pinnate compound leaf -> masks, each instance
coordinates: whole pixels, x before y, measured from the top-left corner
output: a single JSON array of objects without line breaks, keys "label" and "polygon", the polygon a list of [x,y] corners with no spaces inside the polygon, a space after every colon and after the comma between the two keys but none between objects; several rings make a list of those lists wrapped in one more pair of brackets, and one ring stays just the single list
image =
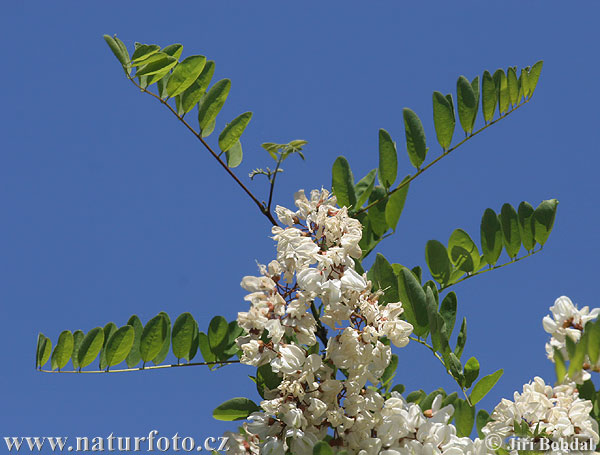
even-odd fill
[{"label": "pinnate compound leaf", "polygon": [[492,209],[489,208],[485,210],[482,218],[480,231],[481,235],[481,244],[483,256],[488,264],[493,265],[497,262],[503,247],[503,237],[501,225],[497,215]]},{"label": "pinnate compound leaf", "polygon": [[199,124],[201,131],[204,131],[209,125],[215,121],[218,114],[221,110],[228,96],[231,86],[231,81],[228,79],[224,79],[215,83],[208,92],[200,105],[198,114]]},{"label": "pinnate compound leaf", "polygon": [[166,85],[166,91],[169,97],[174,97],[182,93],[193,84],[201,73],[206,63],[206,57],[198,55],[188,57],[174,67],[173,71],[170,76]]},{"label": "pinnate compound leaf", "polygon": [[125,325],[114,332],[108,341],[105,349],[107,366],[109,367],[117,365],[126,359],[133,345],[135,336],[135,331],[133,327],[129,325]]},{"label": "pinnate compound leaf", "polygon": [[426,140],[424,130],[421,121],[415,112],[408,108],[403,108],[403,114],[406,136],[407,150],[411,163],[415,168],[419,168],[424,161],[428,150],[426,146]]},{"label": "pinnate compound leaf", "polygon": [[381,184],[386,189],[390,188],[396,179],[397,175],[397,156],[396,145],[387,131],[383,129],[379,129],[379,170],[378,177]]},{"label": "pinnate compound leaf", "polygon": [[441,93],[436,90],[433,94],[433,116],[437,139],[441,147],[446,150],[450,147],[455,127],[455,120],[454,111],[451,100],[450,100]]},{"label": "pinnate compound leaf", "polygon": [[78,354],[79,369],[84,368],[90,364],[96,357],[99,353],[103,346],[104,340],[104,329],[101,327],[96,327],[88,332],[82,342]]},{"label": "pinnate compound leaf", "polygon": [[51,366],[53,370],[56,369],[60,370],[64,368],[70,359],[72,354],[74,342],[73,335],[70,330],[65,330],[60,334],[55,348],[52,354],[51,361]]},{"label": "pinnate compound leaf", "polygon": [[252,112],[245,112],[234,119],[225,127],[219,136],[219,146],[223,153],[227,151],[238,142],[240,138],[252,117]]},{"label": "pinnate compound leaf", "polygon": [[246,418],[253,412],[260,411],[260,407],[251,400],[241,397],[237,397],[227,401],[218,406],[213,412],[213,417],[217,420],[228,421],[241,420]]},{"label": "pinnate compound leaf", "polygon": [[558,200],[554,199],[552,199],[541,202],[535,210],[533,215],[534,221],[534,236],[536,241],[543,246],[546,242],[552,230],[554,223],[558,204]]},{"label": "pinnate compound leaf", "polygon": [[499,380],[503,373],[502,368],[494,373],[481,378],[473,388],[470,395],[470,400],[473,405],[477,404],[481,399],[483,399]]},{"label": "pinnate compound leaf", "polygon": [[347,160],[344,156],[339,156],[335,161],[332,167],[332,189],[336,197],[339,206],[353,207],[356,203],[356,196],[354,188],[354,178],[349,164]]}]

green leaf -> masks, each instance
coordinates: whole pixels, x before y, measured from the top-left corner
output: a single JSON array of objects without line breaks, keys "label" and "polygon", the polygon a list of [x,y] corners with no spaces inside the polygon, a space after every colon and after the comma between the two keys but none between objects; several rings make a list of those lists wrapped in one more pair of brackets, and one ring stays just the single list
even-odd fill
[{"label": "green leaf", "polygon": [[157,365],[163,362],[166,358],[170,350],[171,332],[171,322],[170,318],[168,314],[164,312],[160,312],[159,315],[162,315],[166,322],[166,333],[161,349],[157,355],[151,361],[156,365]]},{"label": "green leaf", "polygon": [[[164,54],[159,57],[161,58],[155,57],[157,58],[149,57],[151,61],[138,69],[135,74],[136,77],[147,76],[160,75],[157,80],[159,79],[177,64],[177,59]],[[148,85],[149,85],[153,82],[149,82]]]},{"label": "green leaf", "polygon": [[241,142],[239,140],[226,151],[226,158],[228,167],[233,168],[238,167],[241,163],[243,158],[243,154]]},{"label": "green leaf", "polygon": [[197,333],[195,333],[196,321],[190,313],[186,312],[181,314],[176,320],[173,326],[172,335],[172,350],[175,356],[179,359],[184,359],[189,361],[189,356],[191,351],[195,336],[197,337]]},{"label": "green leaf", "polygon": [[211,135],[213,132],[216,126],[216,119],[215,119],[204,129],[201,131],[201,135],[204,139],[205,138]]},{"label": "green leaf", "polygon": [[182,93],[193,84],[201,73],[206,63],[206,57],[200,55],[188,56],[174,68],[166,86],[166,90],[169,97],[173,97]]},{"label": "green leaf", "polygon": [[565,339],[566,345],[567,350],[569,359],[573,358],[575,356],[576,348],[576,343],[571,338],[567,336]]},{"label": "green leaf", "polygon": [[508,109],[510,101],[509,96],[508,88],[507,79],[506,75],[503,69],[499,69],[494,72],[493,78],[497,94],[498,100],[498,106],[500,114],[504,114]]},{"label": "green leaf", "polygon": [[446,329],[446,333],[447,339],[451,337],[455,323],[457,310],[457,299],[456,294],[452,291],[447,294],[442,301],[440,308],[440,313],[445,322]]},{"label": "green leaf", "polygon": [[[391,228],[395,232],[397,224],[402,213],[405,204],[410,184],[406,184],[399,189],[393,192],[389,197],[385,209],[385,217],[387,226]],[[402,182],[406,181],[411,177],[407,175]]]},{"label": "green leaf", "polygon": [[73,365],[74,370],[77,370],[79,368],[78,353],[83,340],[85,335],[81,330],[76,330],[73,334],[73,338],[74,342],[71,356],[71,360]]},{"label": "green leaf", "polygon": [[203,131],[214,121],[222,108],[228,96],[231,86],[231,81],[228,79],[224,79],[215,83],[206,95],[199,108],[198,116],[200,129]]},{"label": "green leaf", "polygon": [[386,189],[390,188],[396,179],[397,175],[397,157],[396,144],[392,141],[391,137],[387,131],[383,129],[379,129],[379,170],[378,177],[381,184]]},{"label": "green leaf", "polygon": [[226,152],[238,142],[240,138],[252,117],[252,112],[245,112],[234,119],[225,127],[219,136],[219,146],[222,151]]},{"label": "green leaf", "polygon": [[448,352],[443,354],[444,356],[444,364],[458,384],[463,388],[464,380],[463,368],[459,359],[453,352]]},{"label": "green leaf", "polygon": [[204,362],[208,363],[216,361],[216,355],[211,351],[208,337],[204,332],[199,332],[198,337],[198,343]]},{"label": "green leaf", "polygon": [[465,385],[466,388],[469,388],[477,378],[479,376],[480,366],[479,362],[475,357],[471,357],[466,363],[464,367]]},{"label": "green leaf", "polygon": [[369,198],[368,204],[370,204],[378,200],[380,201],[368,210],[368,216],[371,223],[371,228],[378,237],[383,235],[388,229],[385,214],[385,212],[388,200],[386,191],[382,186],[376,185]]},{"label": "green leaf", "polygon": [[144,60],[148,58],[152,55],[156,53],[160,50],[160,46],[153,44],[149,45],[137,43],[135,43],[135,49],[133,54],[131,58],[132,62],[136,63]]},{"label": "green leaf", "polygon": [[380,379],[382,384],[385,385],[396,375],[396,370],[398,366],[399,359],[396,354],[392,354],[390,362],[384,371]]},{"label": "green leaf", "polygon": [[148,362],[155,358],[159,353],[167,336],[167,321],[162,314],[158,314],[147,323],[142,332],[142,335],[140,341],[140,355],[144,363]]},{"label": "green leaf", "polygon": [[447,283],[450,277],[451,271],[451,266],[446,247],[440,242],[436,240],[429,240],[426,245],[425,252],[425,256],[428,267],[433,278],[442,285]]},{"label": "green leaf", "polygon": [[567,371],[566,363],[564,358],[560,350],[555,347],[554,350],[554,357],[555,369],[558,383],[562,383],[566,377]]},{"label": "green leaf", "polygon": [[228,421],[241,420],[246,418],[253,412],[260,411],[260,407],[252,401],[246,398],[238,397],[229,400],[223,403],[213,410],[213,417],[217,420]]},{"label": "green leaf", "polygon": [[330,445],[325,441],[318,441],[313,447],[313,455],[333,455],[333,451]]},{"label": "green leaf", "polygon": [[398,291],[398,280],[391,265],[382,254],[378,253],[376,257],[375,261],[368,274],[369,278],[372,282],[375,290],[380,289],[384,291],[384,293],[380,298],[379,303],[384,305],[391,302],[398,302],[399,298]]},{"label": "green leaf", "polygon": [[476,115],[478,103],[472,85],[464,76],[459,76],[457,83],[457,96],[458,114],[461,125],[466,134],[470,134],[473,130],[473,126]]},{"label": "green leaf", "polygon": [[84,338],[79,349],[78,357],[79,369],[84,368],[90,364],[96,357],[99,353],[103,346],[104,340],[104,329],[100,327],[96,327],[88,332]]},{"label": "green leaf", "polygon": [[377,169],[373,169],[354,186],[354,190],[357,201],[354,208],[358,208],[362,207],[369,197],[373,190]]},{"label": "green leaf", "polygon": [[218,355],[222,350],[227,340],[228,328],[228,324],[224,317],[220,316],[215,316],[211,321],[209,325],[208,332],[208,339],[211,351],[216,354],[218,359]]},{"label": "green leaf", "polygon": [[[163,99],[167,97],[167,92],[166,87],[171,73],[166,73],[161,79],[157,81],[157,89],[159,97]],[[180,102],[179,104],[180,99],[178,96],[176,99],[177,110],[180,114],[181,116],[180,107]]]},{"label": "green leaf", "polygon": [[115,56],[124,68],[129,64],[129,57],[126,48],[124,52],[124,47],[119,45],[116,39],[116,35],[114,38],[108,35],[103,35],[104,39]]},{"label": "green leaf", "polygon": [[197,103],[201,101],[210,82],[213,76],[215,68],[214,61],[207,61],[201,73],[195,81],[179,96],[180,102],[180,115],[184,114],[192,110],[192,109]]},{"label": "green leaf", "polygon": [[432,407],[433,402],[437,396],[442,395],[443,399],[446,395],[445,392],[442,388],[438,388],[440,389],[435,390],[426,396],[419,404],[419,405],[423,411],[430,410]]},{"label": "green leaf", "polygon": [[593,365],[597,364],[598,360],[600,357],[600,319],[594,322],[588,322],[585,326],[585,331],[588,332],[588,354],[590,361]]},{"label": "green leaf", "polygon": [[539,60],[541,61],[536,62],[528,72],[529,97],[531,97],[533,94],[537,85],[542,69],[543,65],[543,61]]},{"label": "green leaf", "polygon": [[520,236],[523,246],[528,251],[532,251],[535,245],[534,224],[533,213],[534,215],[534,208],[527,202],[524,201],[519,204],[518,211],[519,228]]},{"label": "green leaf", "polygon": [[183,51],[183,45],[179,43],[175,43],[167,46],[162,49],[162,52],[177,59],[179,59]]},{"label": "green leaf", "polygon": [[437,91],[433,91],[433,116],[437,139],[441,147],[446,150],[450,147],[455,127],[455,119],[453,107],[450,101],[441,93]]},{"label": "green leaf", "polygon": [[509,67],[507,73],[507,83],[509,99],[512,106],[518,105],[520,100],[519,91],[519,85],[518,80],[516,75],[516,71],[514,67]]},{"label": "green leaf", "polygon": [[488,264],[493,265],[496,263],[502,251],[503,245],[503,237],[501,225],[497,215],[492,209],[488,208],[484,212],[481,223],[481,245],[484,258]]},{"label": "green leaf", "polygon": [[535,209],[533,217],[534,221],[534,233],[535,239],[542,247],[546,242],[552,230],[554,223],[558,204],[558,200],[554,199],[549,200],[546,200],[540,203],[538,207]]},{"label": "green leaf", "polygon": [[568,370],[568,375],[572,378],[582,370],[585,357],[587,353],[588,335],[589,332],[584,332],[579,341],[576,345],[575,354],[570,357],[570,362]]},{"label": "green leaf", "polygon": [[420,266],[416,266],[411,269],[411,270],[414,275],[419,282],[420,284],[422,281],[422,269]]},{"label": "green leaf", "polygon": [[339,156],[335,161],[332,167],[332,189],[337,199],[338,205],[340,206],[353,207],[356,203],[356,196],[354,188],[354,178],[349,164],[347,160],[344,156]]},{"label": "green leaf", "polygon": [[479,105],[480,95],[479,80],[479,76],[476,76],[471,82],[471,87],[472,87],[475,98],[475,109],[474,114],[472,120],[471,130],[473,130],[475,124],[477,113],[477,112]]},{"label": "green leaf", "polygon": [[[398,285],[400,300],[404,303],[408,303],[405,306],[405,312],[407,317],[407,321],[413,325],[415,334],[419,336],[424,336],[428,331],[429,320],[428,316],[425,292],[417,279],[409,269],[403,267],[398,274]],[[409,319],[409,314],[413,316]]]},{"label": "green leaf", "polygon": [[51,360],[51,364],[52,370],[56,369],[60,370],[64,368],[70,359],[73,350],[74,340],[73,335],[70,330],[65,330],[60,334],[55,348],[52,354]]},{"label": "green leaf", "polygon": [[46,364],[49,359],[51,355],[52,349],[52,344],[51,340],[41,333],[38,333],[38,341],[36,353],[36,368],[42,368]]},{"label": "green leaf", "polygon": [[481,399],[483,399],[499,380],[503,373],[502,368],[494,373],[484,377],[478,381],[476,385],[474,386],[470,395],[470,400],[473,405],[477,404]]},{"label": "green leaf", "polygon": [[466,318],[463,318],[461,328],[459,334],[457,338],[457,342],[456,346],[454,350],[454,354],[460,359],[462,356],[466,342],[467,338],[467,323]]},{"label": "green leaf", "polygon": [[114,332],[111,336],[106,345],[105,352],[106,350],[106,361],[108,367],[117,365],[126,359],[133,345],[135,337],[135,331],[133,327],[129,325],[125,325]]},{"label": "green leaf", "polygon": [[423,390],[417,390],[419,391],[414,391],[410,393],[406,396],[406,402],[418,404],[427,396]]},{"label": "green leaf", "polygon": [[134,330],[134,340],[130,351],[126,359],[126,362],[129,368],[136,366],[141,360],[140,347],[141,338],[143,330],[143,326],[140,319],[137,315],[132,315],[127,322],[127,326],[128,325],[132,326]]},{"label": "green leaf", "polygon": [[525,98],[528,98],[530,94],[528,76],[528,70],[525,68],[523,68],[519,77],[519,80],[520,90]]},{"label": "green leaf", "polygon": [[502,207],[500,215],[500,220],[502,228],[504,243],[507,253],[512,258],[516,257],[520,250],[521,244],[519,221],[517,213],[512,205],[505,203]]},{"label": "green leaf", "polygon": [[476,271],[479,266],[480,255],[476,245],[467,233],[461,229],[456,229],[450,236],[448,244],[448,252],[453,265],[458,269],[468,273]]},{"label": "green leaf", "polygon": [[482,106],[482,111],[485,122],[490,122],[493,118],[496,107],[498,100],[497,89],[491,74],[487,70],[483,73],[481,90]]},{"label": "green leaf", "polygon": [[199,329],[198,324],[195,320],[194,323],[194,333],[191,346],[190,351],[188,355],[188,361],[190,361],[196,356],[199,346]]},{"label": "green leaf", "polygon": [[271,367],[269,363],[257,367],[256,380],[257,389],[260,395],[264,398],[265,389],[272,390],[276,389],[282,381],[282,377],[273,372]]},{"label": "green leaf", "polygon": [[491,420],[489,413],[483,409],[479,410],[476,416],[476,427],[478,434],[479,438],[483,440],[485,438],[485,434],[482,431],[483,427]]},{"label": "green leaf", "polygon": [[470,406],[466,400],[458,399],[454,402],[455,412],[454,416],[457,435],[459,437],[466,437],[470,436],[473,426],[475,419],[475,408]]},{"label": "green leaf", "polygon": [[403,114],[406,137],[407,150],[411,164],[418,169],[424,161],[428,150],[426,146],[426,140],[424,130],[421,121],[415,112],[408,108],[403,108]]},{"label": "green leaf", "polygon": [[108,322],[104,327],[104,336],[103,347],[100,353],[100,357],[99,370],[105,370],[108,366],[106,358],[106,346],[108,341],[113,333],[117,331],[117,326],[112,322]]}]

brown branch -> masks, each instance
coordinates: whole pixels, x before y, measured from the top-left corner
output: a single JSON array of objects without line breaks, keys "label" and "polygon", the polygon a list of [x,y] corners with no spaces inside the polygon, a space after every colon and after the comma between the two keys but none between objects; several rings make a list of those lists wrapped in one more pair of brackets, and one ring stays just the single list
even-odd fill
[{"label": "brown branch", "polygon": [[158,365],[145,367],[141,367],[111,370],[110,369],[104,370],[49,370],[39,369],[37,370],[44,373],[77,374],[91,374],[114,373],[128,372],[153,370],[169,368],[186,367],[208,365],[222,365],[227,364],[240,363],[240,360],[232,360],[228,361],[201,362],[181,364]]}]

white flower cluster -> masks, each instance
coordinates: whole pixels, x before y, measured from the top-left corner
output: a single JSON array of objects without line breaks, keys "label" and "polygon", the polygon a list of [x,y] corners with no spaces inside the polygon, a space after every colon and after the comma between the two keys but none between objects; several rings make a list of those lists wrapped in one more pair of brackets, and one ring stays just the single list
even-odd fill
[{"label": "white flower cluster", "polygon": [[[546,345],[546,352],[549,359],[554,362],[554,349],[558,349],[566,361],[570,358],[566,347],[566,338],[568,337],[576,343],[580,340],[583,331],[587,323],[597,318],[600,313],[600,308],[595,308],[591,312],[587,306],[579,310],[568,297],[564,296],[558,298],[550,309],[552,315],[544,316],[543,323],[544,330],[551,335],[551,339]],[[579,384],[583,383],[591,377],[590,373],[585,369],[579,372],[573,379]],[[589,358],[586,358],[586,364],[593,368],[589,363]]]},{"label": "white flower cluster", "polygon": [[506,438],[515,436],[515,422],[520,425],[524,421],[532,433],[542,434],[552,440],[556,441],[560,440],[570,442],[575,438],[585,441],[592,439],[595,445],[600,441],[597,422],[589,416],[593,406],[591,401],[580,399],[574,383],[561,384],[555,387],[545,384],[541,378],[537,377],[531,382],[523,386],[523,393],[514,392],[514,401],[504,399],[500,402],[491,415],[492,420],[481,430],[487,435],[493,434]]}]

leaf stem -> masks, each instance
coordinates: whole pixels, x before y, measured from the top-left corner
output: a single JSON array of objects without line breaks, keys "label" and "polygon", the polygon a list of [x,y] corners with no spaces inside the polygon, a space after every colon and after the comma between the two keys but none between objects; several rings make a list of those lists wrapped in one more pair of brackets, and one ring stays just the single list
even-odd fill
[{"label": "leaf stem", "polygon": [[478,130],[468,135],[464,139],[454,146],[445,151],[438,157],[424,167],[417,170],[417,172],[402,182],[393,190],[387,193],[385,196],[370,203],[365,207],[357,211],[356,214],[359,214],[365,212],[375,205],[410,183],[427,170],[469,140],[504,118],[530,101],[532,98],[531,96],[528,98],[523,100],[523,102],[513,107],[505,113],[494,120],[486,124]]},{"label": "leaf stem", "polygon": [[186,367],[208,365],[218,365],[240,363],[240,360],[232,360],[228,361],[200,362],[193,363],[179,364],[158,365],[146,367],[144,366],[137,368],[131,368],[107,370],[49,370],[39,369],[38,371],[45,373],[60,373],[64,374],[73,373],[79,374],[81,373],[85,374],[116,373],[155,370],[169,368]]},{"label": "leaf stem", "polygon": [[181,116],[174,109],[167,101],[154,93],[141,86],[135,81],[133,77],[128,75],[128,79],[143,92],[150,95],[160,101],[164,105],[176,116],[178,120],[186,126],[189,131],[193,133],[196,138],[200,141],[209,152],[252,200],[256,204],[263,215],[265,215],[274,226],[278,226],[278,224],[271,213],[269,208],[265,207],[244,184],[222,159],[215,152],[204,139],[200,133],[196,132],[190,124]]},{"label": "leaf stem", "polygon": [[272,199],[275,183],[276,178],[282,161],[283,155],[284,154],[280,154],[272,179],[270,183],[269,198],[268,197],[267,209],[270,213],[271,209]]}]

